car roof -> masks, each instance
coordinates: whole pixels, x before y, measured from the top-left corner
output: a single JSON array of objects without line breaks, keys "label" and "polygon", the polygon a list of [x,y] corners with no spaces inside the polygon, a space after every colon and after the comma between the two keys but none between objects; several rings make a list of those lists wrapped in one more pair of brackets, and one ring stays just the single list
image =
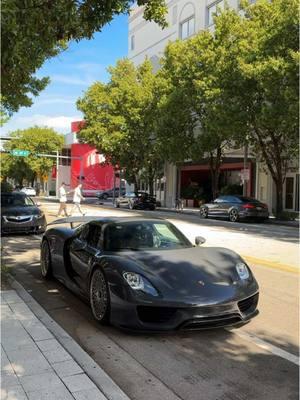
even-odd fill
[{"label": "car roof", "polygon": [[1,192],[1,196],[15,196],[26,197],[26,194],[22,192]]}]

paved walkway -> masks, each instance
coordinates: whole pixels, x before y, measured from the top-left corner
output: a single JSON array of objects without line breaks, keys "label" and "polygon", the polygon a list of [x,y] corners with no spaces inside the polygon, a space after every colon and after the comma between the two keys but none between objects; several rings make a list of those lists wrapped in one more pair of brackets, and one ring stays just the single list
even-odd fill
[{"label": "paved walkway", "polygon": [[[6,290],[1,292],[1,395],[2,400],[80,400],[104,400],[108,398],[97,387],[73,358],[63,347],[53,335],[29,308],[15,290]],[[114,397],[120,399],[119,395]]]}]

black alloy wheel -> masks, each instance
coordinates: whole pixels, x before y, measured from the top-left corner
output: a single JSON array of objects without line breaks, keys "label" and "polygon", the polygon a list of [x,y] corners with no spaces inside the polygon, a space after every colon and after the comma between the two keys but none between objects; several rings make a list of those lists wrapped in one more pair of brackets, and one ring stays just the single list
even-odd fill
[{"label": "black alloy wheel", "polygon": [[239,218],[238,214],[238,210],[236,209],[232,209],[229,213],[229,220],[232,222],[237,222]]},{"label": "black alloy wheel", "polygon": [[50,279],[52,276],[52,270],[51,259],[50,248],[47,240],[43,240],[41,250],[41,258],[40,262],[41,266],[41,273],[44,279]]},{"label": "black alloy wheel", "polygon": [[201,209],[200,207],[200,216],[203,218],[208,218],[208,211],[206,207],[202,207]]},{"label": "black alloy wheel", "polygon": [[90,304],[93,316],[100,323],[104,324],[109,322],[110,308],[110,300],[109,296],[108,287],[104,274],[100,268],[96,268],[93,273],[91,278],[90,287]]}]

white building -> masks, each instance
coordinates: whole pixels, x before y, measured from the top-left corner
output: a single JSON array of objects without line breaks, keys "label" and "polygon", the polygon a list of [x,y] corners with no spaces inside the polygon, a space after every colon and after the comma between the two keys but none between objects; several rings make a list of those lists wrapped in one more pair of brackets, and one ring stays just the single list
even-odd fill
[{"label": "white building", "polygon": [[[213,29],[213,15],[224,8],[225,0],[168,0],[167,4],[168,8],[167,20],[170,25],[162,30],[156,23],[143,20],[143,7],[135,7],[129,16],[128,58],[136,65],[140,64],[147,56],[151,61],[156,71],[159,67],[159,60],[162,55],[167,44],[177,39],[185,39],[204,29]],[[270,210],[275,209],[275,188],[271,177],[259,163],[249,159],[247,167],[250,171],[250,179],[247,190],[249,194],[268,204]],[[205,165],[185,165],[179,166],[167,165],[165,172],[166,179],[165,204],[169,206],[173,206],[182,180],[187,179],[192,180],[198,170],[204,180]],[[284,189],[284,208],[288,211],[299,211],[299,168],[294,168],[287,176]],[[240,171],[243,167],[242,162],[243,153],[235,151],[227,155],[227,160],[223,165],[226,182],[234,179],[238,183]],[[237,8],[240,0],[226,0],[228,7]],[[191,177],[187,178],[188,171]]]}]

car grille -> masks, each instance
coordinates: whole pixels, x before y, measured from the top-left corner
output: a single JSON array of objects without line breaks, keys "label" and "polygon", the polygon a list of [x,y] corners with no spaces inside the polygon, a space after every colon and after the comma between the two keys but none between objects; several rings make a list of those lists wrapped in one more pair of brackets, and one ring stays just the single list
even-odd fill
[{"label": "car grille", "polygon": [[32,218],[32,216],[27,216],[29,217],[20,217],[23,219],[17,219],[17,217],[6,217],[6,218],[8,222],[19,223],[29,222]]},{"label": "car grille", "polygon": [[237,314],[229,314],[225,315],[207,317],[203,317],[187,321],[181,325],[180,325],[179,329],[186,330],[196,330],[201,329],[218,327],[235,324],[241,321],[241,317]]},{"label": "car grille", "polygon": [[3,226],[2,224],[2,232],[9,233],[20,232],[33,232],[37,230],[38,228],[39,227],[17,226],[13,227]]},{"label": "car grille", "polygon": [[243,313],[254,310],[257,307],[259,295],[258,293],[253,296],[247,298],[243,300],[238,302],[238,306],[240,311]]},{"label": "car grille", "polygon": [[139,319],[143,322],[150,323],[159,323],[168,322],[171,318],[175,316],[177,309],[175,308],[163,307],[141,306],[137,306],[137,311]]}]

